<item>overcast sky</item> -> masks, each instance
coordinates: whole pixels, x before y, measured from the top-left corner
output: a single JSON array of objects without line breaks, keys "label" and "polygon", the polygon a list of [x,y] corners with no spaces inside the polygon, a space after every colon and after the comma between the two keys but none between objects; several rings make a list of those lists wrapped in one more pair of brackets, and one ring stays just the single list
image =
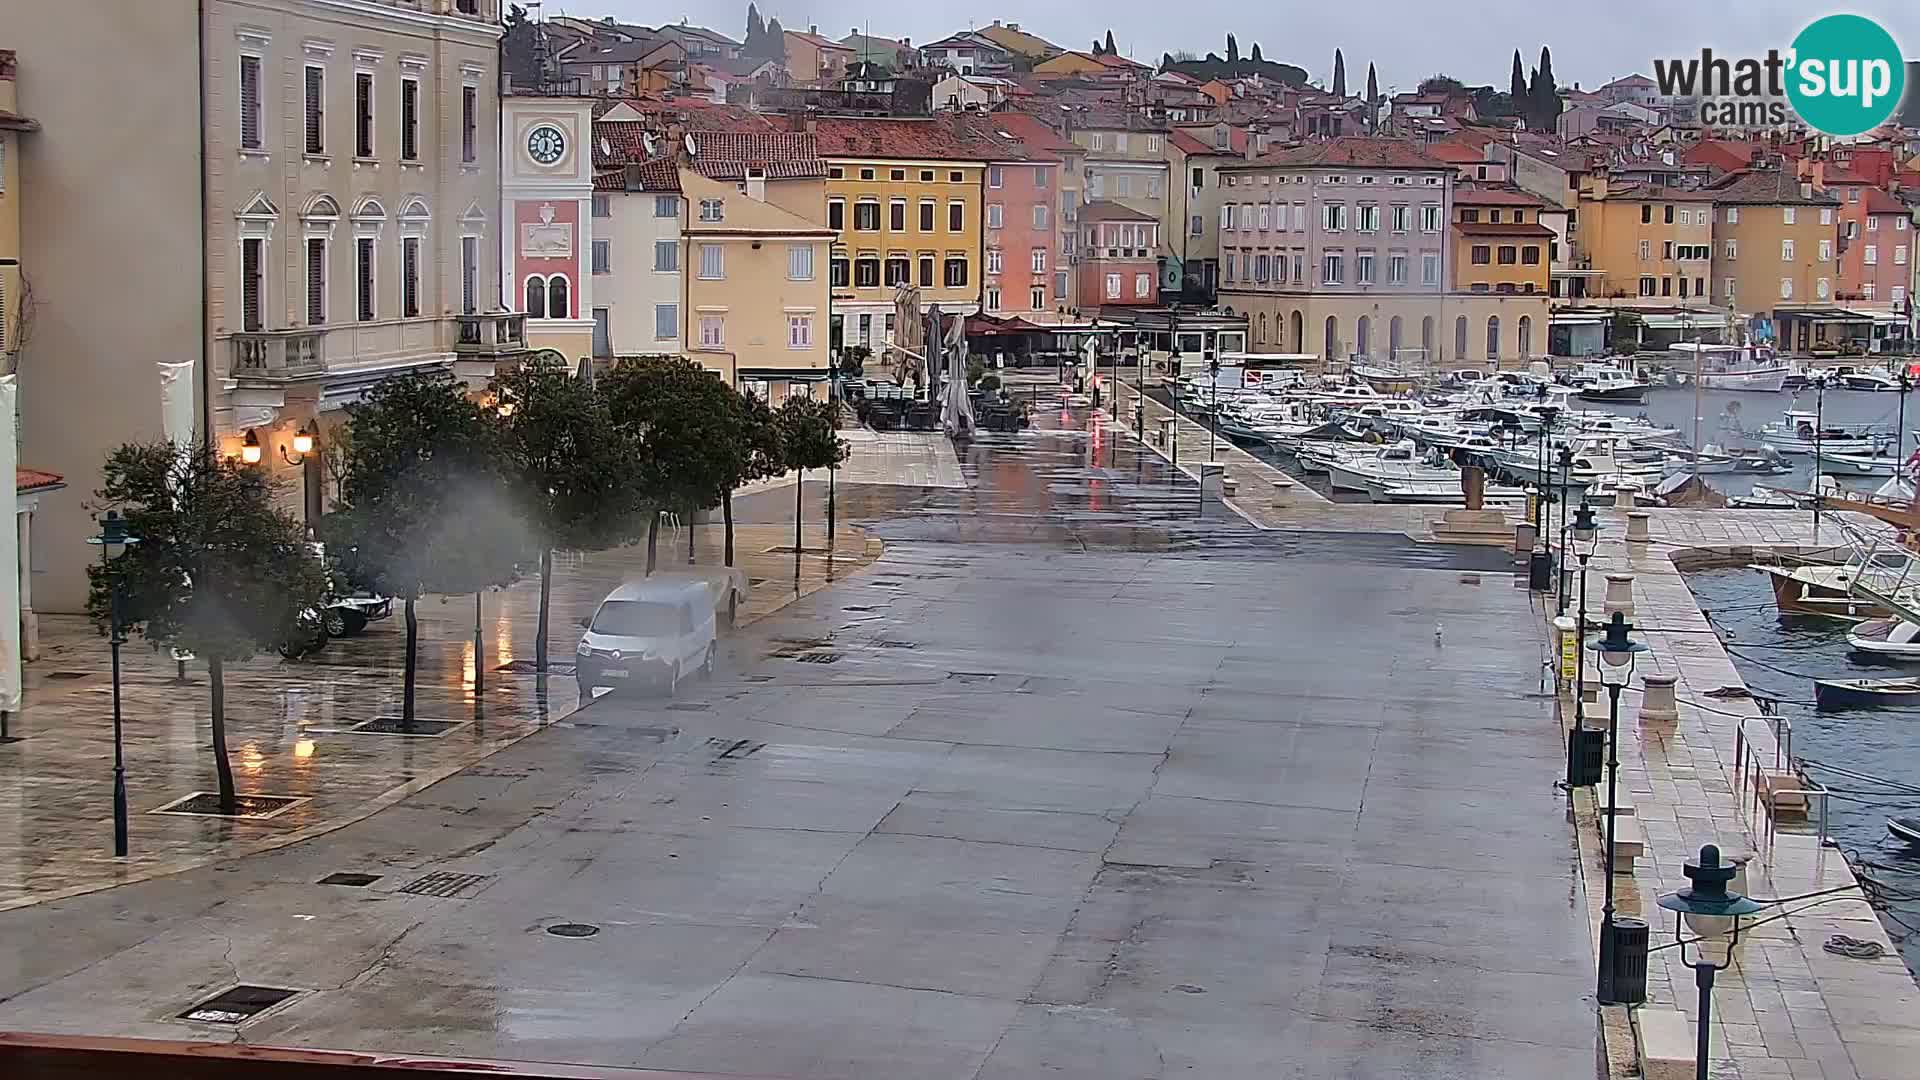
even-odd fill
[{"label": "overcast sky", "polygon": [[[772,0],[758,4],[763,17],[777,16],[788,30],[814,25],[836,41],[853,29],[923,43],[999,17],[1068,48],[1084,49],[1110,28],[1121,52],[1151,64],[1165,51],[1224,52],[1224,34],[1233,31],[1244,55],[1257,40],[1265,58],[1299,65],[1320,81],[1330,81],[1333,50],[1344,49],[1350,90],[1363,88],[1367,63],[1376,63],[1382,86],[1408,90],[1425,76],[1443,71],[1467,81],[1505,87],[1516,47],[1531,68],[1543,44],[1552,49],[1556,81],[1590,87],[1635,70],[1651,75],[1653,56],[1697,54],[1702,45],[1737,57],[1788,45],[1799,28],[1822,14],[1846,10],[1876,18],[1899,41],[1909,57],[1920,57],[1920,3],[1915,0],[1855,0],[1839,6],[1782,0],[1617,0],[1565,8],[1566,18],[1548,16],[1559,7],[1532,0],[1472,0],[1449,4],[1404,0],[1253,5],[1237,0],[1111,0],[1100,22],[1080,4],[1009,4],[996,13],[991,3],[924,0],[908,5],[894,0]],[[651,25],[684,18],[739,37],[744,30],[745,0],[548,0],[547,15],[604,16]]]}]

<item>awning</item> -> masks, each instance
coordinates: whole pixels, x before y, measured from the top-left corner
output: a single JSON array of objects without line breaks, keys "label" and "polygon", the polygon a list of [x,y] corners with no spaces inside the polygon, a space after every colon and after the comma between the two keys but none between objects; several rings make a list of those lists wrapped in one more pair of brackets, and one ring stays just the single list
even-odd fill
[{"label": "awning", "polygon": [[1550,314],[1548,324],[1569,326],[1576,325],[1603,325],[1609,321],[1609,317],[1601,314]]},{"label": "awning", "polygon": [[734,374],[737,380],[801,382],[824,382],[830,380],[831,374],[827,369],[817,368],[753,368],[741,367]]},{"label": "awning", "polygon": [[977,314],[966,317],[964,332],[966,336],[1006,336],[1010,335],[1053,332],[1052,328],[1038,325],[1017,317],[1001,319],[990,316]]},{"label": "awning", "polygon": [[1671,314],[1667,313],[1641,314],[1640,318],[1646,328],[1654,330],[1669,330],[1706,329],[1723,326],[1725,318],[1724,313],[1713,311],[1688,314]]}]

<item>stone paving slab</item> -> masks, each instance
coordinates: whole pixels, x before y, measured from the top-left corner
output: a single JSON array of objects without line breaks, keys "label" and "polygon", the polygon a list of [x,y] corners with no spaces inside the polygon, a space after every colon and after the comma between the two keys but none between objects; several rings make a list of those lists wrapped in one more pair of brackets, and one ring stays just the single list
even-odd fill
[{"label": "stone paving slab", "polygon": [[[310,661],[290,662],[271,654],[227,668],[228,746],[240,794],[286,794],[303,800],[282,814],[258,821],[154,813],[189,792],[215,790],[204,665],[191,665],[183,685],[170,659],[137,639],[123,649],[123,703],[131,843],[126,860],[112,855],[112,703],[106,643],[87,620],[70,616],[42,615],[43,658],[26,668],[26,705],[11,725],[19,741],[0,745],[0,911],[186,869],[209,860],[277,847],[326,832],[402,799],[573,713],[579,700],[573,679],[494,670],[533,658],[538,579],[484,597],[481,646],[485,651],[484,691],[475,693],[473,597],[427,598],[418,603],[420,634],[416,717],[452,720],[459,725],[438,738],[358,734],[350,727],[378,716],[399,715],[404,626],[400,611],[359,637],[335,641]],[[841,525],[834,560],[806,554],[796,593],[793,557],[769,549],[793,543],[791,526],[751,525],[737,528],[736,554],[752,585],[739,614],[748,623],[871,563],[877,555],[862,532]],[[550,623],[552,662],[569,665],[583,618],[616,583],[644,573],[644,549],[635,547],[611,552],[557,556]],[[717,525],[695,527],[697,568],[719,566],[722,536]],[[660,537],[660,569],[685,573],[685,529]],[[459,781],[472,787],[513,782],[470,773]],[[823,548],[824,528],[807,528],[805,547]]]}]

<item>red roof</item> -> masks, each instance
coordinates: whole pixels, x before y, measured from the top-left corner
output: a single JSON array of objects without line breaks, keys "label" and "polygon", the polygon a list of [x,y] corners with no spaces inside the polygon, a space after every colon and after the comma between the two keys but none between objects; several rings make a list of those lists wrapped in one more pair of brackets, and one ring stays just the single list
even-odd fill
[{"label": "red roof", "polygon": [[1500,206],[1543,207],[1547,205],[1543,200],[1523,190],[1509,186],[1484,186],[1473,183],[1461,183],[1456,185],[1453,201],[1455,205],[1468,206]]},{"label": "red roof", "polygon": [[1022,112],[1009,110],[990,114],[989,121],[997,133],[1003,132],[1009,137],[1027,147],[1029,151],[1037,151],[1052,155],[1078,153],[1083,150],[1038,117]]},{"label": "red roof", "polygon": [[64,480],[61,475],[32,469],[16,467],[16,487],[18,492],[26,492],[39,489],[50,489],[64,486]]},{"label": "red roof", "polygon": [[1486,164],[1482,151],[1466,144],[1449,140],[1429,144],[1426,148],[1426,152],[1437,159],[1452,164]]},{"label": "red roof", "polygon": [[[658,193],[676,193],[681,190],[676,162],[671,155],[663,155],[652,159],[631,163],[638,169],[639,190]],[[617,192],[628,190],[626,179],[627,167],[616,164],[610,168],[596,172],[593,186],[595,191]]]},{"label": "red roof", "polygon": [[1865,192],[1862,200],[1868,214],[1896,214],[1905,215],[1911,212],[1905,204],[1886,191],[1876,187],[1868,187]]},{"label": "red roof", "polygon": [[910,159],[968,161],[1005,160],[1018,157],[1022,150],[1017,142],[1001,139],[991,133],[992,117],[948,112],[928,118],[875,118],[819,117],[815,132],[820,156],[828,158]]},{"label": "red roof", "polygon": [[1796,176],[1777,168],[1752,168],[1730,173],[1701,189],[1717,203],[1741,205],[1808,205],[1837,206],[1839,201],[1827,193],[1810,189],[1812,193],[1803,192],[1801,182]]},{"label": "red roof", "polygon": [[1229,127],[1230,148],[1224,149],[1216,146],[1185,129],[1176,128],[1170,133],[1169,140],[1173,145],[1189,155],[1244,156],[1248,132],[1244,128]]},{"label": "red roof", "polygon": [[1456,222],[1454,227],[1464,234],[1477,235],[1550,238],[1556,235],[1549,227],[1535,223],[1483,222]]},{"label": "red roof", "polygon": [[1090,222],[1103,221],[1157,221],[1154,216],[1113,201],[1105,200],[1095,200],[1085,205],[1080,212],[1081,220]]},{"label": "red roof", "polygon": [[1868,178],[1846,168],[1834,166],[1825,169],[1823,175],[1823,186],[1829,186],[1850,184],[1857,185],[1869,185],[1873,182]]},{"label": "red roof", "polygon": [[1412,143],[1382,138],[1340,137],[1271,151],[1249,163],[1250,165],[1296,167],[1344,167],[1425,169],[1445,169],[1447,164],[1425,153]]},{"label": "red roof", "polygon": [[[817,152],[814,136],[805,133],[694,129],[689,132],[697,148],[692,164],[705,177],[729,182],[744,179],[749,167],[760,168],[768,179],[825,179],[828,170]],[[647,160],[647,136],[651,134],[656,158],[679,150],[661,130],[644,121],[601,121],[595,124],[594,168],[614,170],[627,162]],[[677,186],[656,189],[650,185],[647,190],[677,190]],[[600,150],[603,141],[608,152]]]}]

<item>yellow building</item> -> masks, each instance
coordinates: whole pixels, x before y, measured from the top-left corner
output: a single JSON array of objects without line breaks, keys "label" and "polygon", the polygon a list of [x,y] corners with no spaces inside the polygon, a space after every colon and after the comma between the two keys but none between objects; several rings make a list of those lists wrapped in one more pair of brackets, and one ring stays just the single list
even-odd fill
[{"label": "yellow building", "polygon": [[1770,317],[1777,338],[1787,349],[1804,350],[1820,342],[1827,327],[1848,314],[1834,307],[1840,272],[1837,249],[1839,200],[1779,168],[1758,166],[1726,175],[1702,191],[1715,202],[1712,271],[1713,298],[1718,306],[1732,309],[1739,317]]},{"label": "yellow building", "polygon": [[14,353],[23,342],[20,314],[24,291],[20,254],[20,174],[19,135],[37,129],[35,122],[19,114],[15,82],[15,53],[10,50],[0,50],[0,358],[5,364],[0,370],[15,370]]},{"label": "yellow building", "polygon": [[1462,184],[1455,188],[1452,239],[1453,290],[1466,293],[1548,295],[1555,233],[1538,218],[1544,201],[1515,189]]},{"label": "yellow building", "polygon": [[684,166],[679,170],[685,244],[686,352],[732,384],[776,403],[793,393],[817,392],[828,377],[830,295],[827,265],[834,235],[819,219],[824,185],[819,181],[768,186],[765,177],[749,175],[743,184],[720,183]]},{"label": "yellow building", "polygon": [[942,112],[930,118],[819,118],[814,128],[820,156],[828,161],[827,224],[837,235],[831,259],[834,345],[879,348],[894,337],[894,295],[898,284],[918,286],[922,309],[938,304],[945,314],[978,312],[983,280],[983,183],[988,161],[1011,159],[1018,146],[991,133],[991,116]]},{"label": "yellow building", "polygon": [[1610,181],[1604,175],[1585,178],[1578,194],[1574,266],[1599,272],[1601,276],[1588,282],[1589,299],[1625,306],[1675,307],[1709,305],[1714,196],[1705,191]]}]

